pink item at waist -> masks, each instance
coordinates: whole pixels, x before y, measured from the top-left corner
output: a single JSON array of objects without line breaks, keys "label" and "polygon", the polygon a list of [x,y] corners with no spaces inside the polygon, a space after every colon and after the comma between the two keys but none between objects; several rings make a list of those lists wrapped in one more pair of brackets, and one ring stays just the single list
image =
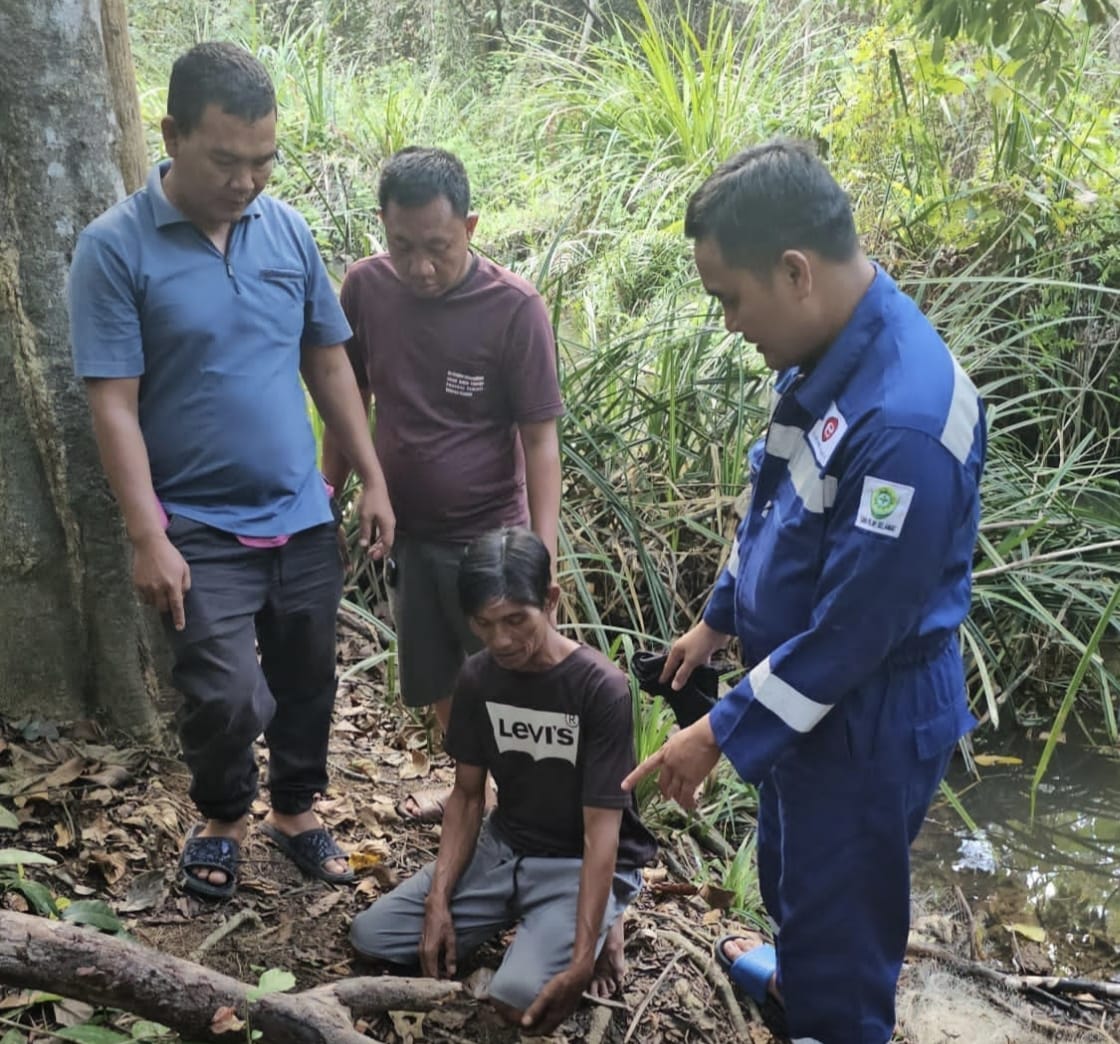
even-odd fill
[{"label": "pink item at waist", "polygon": [[[237,540],[244,546],[257,549],[269,549],[284,546],[290,539],[290,534],[286,534],[268,537],[254,537],[235,534]],[[169,526],[169,519],[162,505],[157,498],[157,505],[164,530]],[[334,490],[332,486],[324,480],[324,485],[329,497],[333,496]]]}]

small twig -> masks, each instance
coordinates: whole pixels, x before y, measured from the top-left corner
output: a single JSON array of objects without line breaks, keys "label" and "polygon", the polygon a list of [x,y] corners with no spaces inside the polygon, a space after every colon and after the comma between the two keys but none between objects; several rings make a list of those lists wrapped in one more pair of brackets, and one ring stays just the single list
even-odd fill
[{"label": "small twig", "polygon": [[960,886],[954,885],[955,895],[962,913],[966,919],[968,934],[969,955],[972,960],[977,960],[979,957],[974,916],[969,903]]},{"label": "small twig", "polygon": [[700,933],[680,917],[674,914],[657,910],[642,911],[647,916],[657,920],[666,921],[672,923],[676,930],[696,943],[702,950],[712,944],[711,938]]},{"label": "small twig", "polygon": [[1111,540],[1079,547],[1062,549],[1008,562],[998,566],[973,572],[973,579],[987,578],[1042,563],[1075,556],[1081,556],[1090,552],[1113,549],[1120,546],[1120,540]]},{"label": "small twig", "polygon": [[254,909],[244,908],[224,922],[207,936],[191,954],[190,959],[197,962],[206,952],[223,939],[247,923],[263,929],[263,923],[258,913]]},{"label": "small twig", "polygon": [[[748,1039],[748,1030],[746,1021],[729,979],[716,964],[714,957],[697,947],[678,932],[663,930],[658,933],[667,941],[674,944],[684,951],[704,974],[715,989],[727,1009],[738,1039],[744,1040]],[[761,1022],[761,1017],[750,998],[746,998],[751,1004],[752,1016]]]},{"label": "small twig", "polygon": [[639,1004],[632,1017],[630,1023],[624,1036],[622,1044],[629,1044],[648,1006],[666,978],[684,954],[677,952],[667,964]]},{"label": "small twig", "polygon": [[582,998],[590,1003],[609,1009],[619,1010],[629,1013],[631,1009],[626,1003],[605,997],[601,997],[586,991],[582,994]]}]

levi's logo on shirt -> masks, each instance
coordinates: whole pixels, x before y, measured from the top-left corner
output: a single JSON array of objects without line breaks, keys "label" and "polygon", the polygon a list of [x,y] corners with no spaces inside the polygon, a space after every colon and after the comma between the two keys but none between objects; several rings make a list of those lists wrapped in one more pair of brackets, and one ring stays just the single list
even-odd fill
[{"label": "levi's logo on shirt", "polygon": [[526,753],[538,761],[556,757],[575,765],[579,738],[580,722],[578,716],[549,711],[534,710],[488,701],[486,705],[498,749],[502,753],[514,751]]},{"label": "levi's logo on shirt", "polygon": [[483,391],[485,387],[485,377],[481,375],[471,375],[452,370],[448,370],[446,375],[445,392],[452,395],[469,398]]}]

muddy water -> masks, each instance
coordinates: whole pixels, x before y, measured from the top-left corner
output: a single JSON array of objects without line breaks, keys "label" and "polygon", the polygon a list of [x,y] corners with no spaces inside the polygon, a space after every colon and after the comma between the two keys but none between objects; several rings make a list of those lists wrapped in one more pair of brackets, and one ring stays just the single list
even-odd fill
[{"label": "muddy water", "polygon": [[1029,947],[1031,936],[1043,936],[1037,945],[1059,973],[1099,976],[1120,973],[1120,753],[1060,746],[1040,787],[1034,821],[1030,820],[1029,787],[1042,745],[1022,743],[998,753],[1023,758],[1023,765],[981,768],[982,780],[976,784],[956,762],[948,779],[981,832],[971,836],[952,809],[939,801],[915,846],[913,864],[915,888],[951,896],[958,885],[974,912],[988,957],[1009,960],[1012,950],[1009,925],[1026,926],[1015,935],[1021,950]]}]

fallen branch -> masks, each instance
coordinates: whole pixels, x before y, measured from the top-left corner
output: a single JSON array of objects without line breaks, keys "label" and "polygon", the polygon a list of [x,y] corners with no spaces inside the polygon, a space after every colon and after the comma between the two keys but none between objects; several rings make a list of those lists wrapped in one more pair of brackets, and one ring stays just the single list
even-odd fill
[{"label": "fallen branch", "polygon": [[1120,999],[1120,983],[1115,983],[1050,976],[1035,976],[1003,973],[978,962],[967,960],[941,947],[928,944],[911,942],[907,947],[907,955],[932,959],[948,964],[956,971],[999,984],[1012,991],[1024,992],[1039,989],[1055,993],[1074,994],[1086,993],[1101,999]]},{"label": "fallen branch", "polygon": [[249,1002],[251,986],[203,966],[129,941],[60,922],[8,911],[0,913],[0,984],[50,991],[85,1003],[122,1009],[167,1026],[189,1040],[229,1043],[230,1014],[244,1020],[270,1044],[370,1044],[371,1039],[354,1030],[353,1019],[365,1019],[389,1010],[428,1011],[464,993],[458,983],[388,977],[351,978],[294,994],[273,993]]}]

